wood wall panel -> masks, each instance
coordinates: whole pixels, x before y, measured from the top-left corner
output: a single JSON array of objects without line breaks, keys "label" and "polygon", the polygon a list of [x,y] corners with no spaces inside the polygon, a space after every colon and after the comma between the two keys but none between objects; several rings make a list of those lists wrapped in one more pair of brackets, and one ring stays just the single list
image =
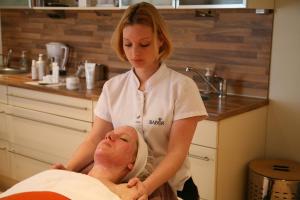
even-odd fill
[{"label": "wood wall panel", "polygon": [[[273,25],[273,13],[258,16],[252,9],[223,9],[211,11],[212,17],[200,17],[206,10],[160,10],[166,21],[171,34],[174,47],[174,51],[172,55],[166,62],[175,69],[192,77],[194,75],[183,72],[186,66],[191,66],[203,71],[207,66],[215,69],[216,75],[226,78],[228,82],[228,92],[236,94],[267,98],[268,94],[271,48]],[[70,58],[68,64],[68,70],[73,71],[78,62],[87,60],[108,65],[111,76],[129,69],[129,65],[120,61],[110,47],[110,37],[123,12],[124,11],[64,11],[65,18],[61,19],[48,18],[48,13],[55,13],[55,11],[29,10],[1,10],[2,24],[3,50],[4,54],[10,48],[14,49],[15,56],[19,56],[22,50],[27,50],[30,57],[36,59],[39,53],[46,53],[45,44],[53,41],[66,43],[70,48]]]}]

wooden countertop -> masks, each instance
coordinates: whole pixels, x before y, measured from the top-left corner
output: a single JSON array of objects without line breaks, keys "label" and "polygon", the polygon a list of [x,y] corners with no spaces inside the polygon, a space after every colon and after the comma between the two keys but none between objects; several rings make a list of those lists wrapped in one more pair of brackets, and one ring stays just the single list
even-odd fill
[{"label": "wooden countertop", "polygon": [[[224,98],[218,98],[217,95],[213,95],[212,97],[204,101],[209,116],[206,120],[217,121],[236,115],[258,108],[269,104],[267,99],[254,98],[229,95]],[[0,84],[17,87],[39,91],[68,96],[86,99],[90,99],[96,101],[101,93],[101,89],[105,81],[98,82],[95,89],[91,90],[86,90],[85,80],[81,80],[80,88],[77,90],[67,90],[65,86],[55,86],[57,87],[38,85],[26,84],[26,82],[32,82],[30,75],[0,75]]]}]

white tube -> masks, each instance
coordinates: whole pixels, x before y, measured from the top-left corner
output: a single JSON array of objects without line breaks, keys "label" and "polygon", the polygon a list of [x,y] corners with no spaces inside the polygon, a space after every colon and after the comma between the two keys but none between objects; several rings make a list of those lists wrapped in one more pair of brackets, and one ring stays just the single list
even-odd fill
[{"label": "white tube", "polygon": [[94,81],[95,69],[95,65],[97,64],[93,63],[85,63],[85,69],[86,79],[86,83],[87,89],[93,89],[94,87]]}]

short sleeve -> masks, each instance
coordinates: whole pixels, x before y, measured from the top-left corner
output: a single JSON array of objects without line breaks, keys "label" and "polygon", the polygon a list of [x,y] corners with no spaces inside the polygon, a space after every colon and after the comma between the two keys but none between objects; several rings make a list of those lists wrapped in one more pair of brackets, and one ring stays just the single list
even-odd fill
[{"label": "short sleeve", "polygon": [[174,120],[184,119],[185,118],[197,116],[207,116],[207,112],[203,102],[196,84],[195,83],[192,79],[186,78],[182,83],[178,84],[177,89],[175,101],[174,114]]},{"label": "short sleeve", "polygon": [[104,84],[102,91],[95,108],[94,111],[95,116],[96,116],[102,119],[107,121],[112,122],[110,107],[109,100],[109,96],[108,92],[109,92],[107,84]]}]

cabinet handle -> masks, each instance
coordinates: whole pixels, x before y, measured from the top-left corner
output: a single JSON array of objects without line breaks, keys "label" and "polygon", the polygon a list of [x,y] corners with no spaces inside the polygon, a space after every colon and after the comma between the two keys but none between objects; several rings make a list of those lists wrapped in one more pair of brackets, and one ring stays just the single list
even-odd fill
[{"label": "cabinet handle", "polygon": [[0,150],[3,150],[4,151],[8,149],[5,147],[0,147]]},{"label": "cabinet handle", "polygon": [[59,127],[75,131],[83,133],[87,133],[88,131],[85,129],[79,129],[71,127],[58,124],[48,122],[41,120],[34,119],[30,118],[17,115],[9,113],[6,115],[9,115],[15,117],[24,119],[33,121],[46,124]]},{"label": "cabinet handle", "polygon": [[209,157],[205,156],[200,156],[192,154],[189,153],[189,157],[202,160],[206,161],[210,161],[211,159]]},{"label": "cabinet handle", "polygon": [[40,162],[42,162],[46,164],[53,165],[53,163],[50,163],[50,162],[38,159],[31,156],[26,155],[15,151],[16,150],[11,149],[13,150],[9,150],[7,151],[13,154],[21,156],[27,158]]},{"label": "cabinet handle", "polygon": [[52,104],[62,106],[73,108],[83,110],[88,110],[88,108],[86,107],[75,106],[62,103],[55,102],[44,100],[38,99],[27,97],[22,96],[13,94],[8,94],[8,96],[14,97],[27,99],[29,100],[38,101],[40,102]]}]

